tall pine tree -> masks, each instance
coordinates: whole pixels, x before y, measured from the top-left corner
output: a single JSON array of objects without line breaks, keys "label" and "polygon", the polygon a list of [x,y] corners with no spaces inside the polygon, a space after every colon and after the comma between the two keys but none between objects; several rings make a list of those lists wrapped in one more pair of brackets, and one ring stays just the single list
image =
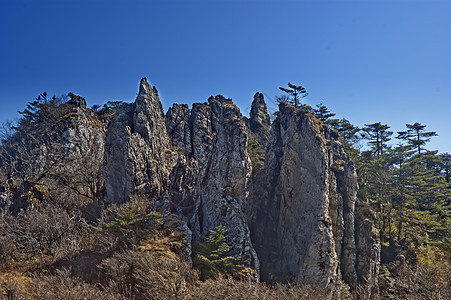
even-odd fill
[{"label": "tall pine tree", "polygon": [[288,88],[286,88],[280,87],[280,88],[283,92],[287,93],[287,95],[278,97],[276,100],[280,103],[283,102],[288,103],[296,107],[297,108],[302,108],[301,99],[305,98],[308,94],[303,86],[299,86],[289,83],[288,84]]},{"label": "tall pine tree", "polygon": [[365,126],[362,130],[365,132],[364,138],[368,139],[371,146],[372,152],[378,156],[378,157],[382,155],[387,146],[386,142],[391,140],[390,136],[394,133],[391,131],[387,131],[390,127],[386,124],[381,124],[381,122],[377,123],[369,124],[365,124]]},{"label": "tall pine tree", "polygon": [[317,109],[313,109],[315,117],[320,120],[324,123],[328,124],[328,121],[330,121],[330,118],[336,115],[335,113],[331,113],[329,109],[322,103],[320,103],[316,105]]},{"label": "tall pine tree", "polygon": [[406,141],[407,145],[412,149],[417,149],[418,154],[421,154],[421,150],[426,150],[422,147],[428,142],[429,142],[431,137],[437,136],[437,132],[426,132],[425,129],[426,125],[423,125],[417,122],[413,124],[406,124],[407,131],[403,131],[399,132],[397,138]]}]

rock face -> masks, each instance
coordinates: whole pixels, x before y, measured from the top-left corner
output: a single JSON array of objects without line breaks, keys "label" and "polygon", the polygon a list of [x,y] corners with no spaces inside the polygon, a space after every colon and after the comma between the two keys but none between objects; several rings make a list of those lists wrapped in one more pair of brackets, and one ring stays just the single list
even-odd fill
[{"label": "rock face", "polygon": [[74,115],[69,119],[70,124],[67,129],[63,134],[63,147],[65,148],[64,163],[59,171],[65,177],[65,181],[70,187],[72,191],[76,190],[79,195],[84,195],[93,200],[98,201],[104,194],[104,178],[102,172],[102,166],[105,144],[105,128],[101,122],[89,111],[77,106]]},{"label": "rock face", "polygon": [[[24,186],[33,182],[44,182],[49,188],[63,186],[61,193],[80,195],[83,207],[87,198],[98,202],[105,197],[108,204],[122,204],[135,194],[154,200],[154,207],[162,212],[167,222],[164,224],[184,236],[182,248],[185,260],[190,261],[191,245],[221,224],[229,231],[229,242],[235,255],[243,256],[256,273],[256,277],[269,282],[295,282],[320,286],[338,292],[343,281],[351,286],[366,285],[368,294],[372,299],[376,297],[380,247],[376,215],[368,206],[357,201],[357,180],[354,165],[344,150],[337,133],[324,125],[313,116],[287,104],[280,104],[277,117],[271,126],[263,94],[255,93],[249,118],[244,118],[234,103],[222,96],[210,97],[207,103],[197,103],[192,106],[174,104],[165,115],[156,89],[143,78],[140,83],[138,95],[134,103],[120,105],[107,126],[88,108],[84,99],[72,94],[70,102],[60,105],[62,129],[54,133],[51,145],[60,145],[53,150],[39,142],[34,151],[35,157],[24,165],[32,180],[24,182],[22,190],[14,192],[14,182],[7,182],[0,196],[0,207],[10,207],[10,194],[24,195],[33,188],[42,194],[41,201],[48,192],[38,185]],[[27,202],[14,207],[18,212]]]},{"label": "rock face", "polygon": [[230,242],[235,253],[247,257],[250,265],[255,268],[258,275],[259,267],[258,259],[250,239],[250,234],[243,211],[247,198],[247,184],[251,171],[250,161],[247,152],[247,135],[245,130],[244,121],[238,109],[230,99],[219,96],[209,98],[208,104],[195,104],[190,112],[187,106],[175,104],[168,112],[166,116],[166,122],[173,145],[180,148],[181,154],[178,165],[174,169],[172,179],[171,200],[180,207],[179,211],[185,215],[192,231],[194,242],[211,230],[220,225],[226,226],[230,235]]},{"label": "rock face", "polygon": [[154,197],[162,195],[167,187],[169,178],[171,153],[170,142],[166,130],[163,110],[156,88],[151,86],[144,77],[140,84],[139,93],[134,103],[120,106],[112,120],[107,132],[105,144],[104,169],[107,197],[108,203],[123,203],[128,200],[129,193],[142,193]]},{"label": "rock face", "polygon": [[356,213],[355,217],[356,228],[355,232],[357,248],[357,260],[356,269],[358,277],[358,284],[367,288],[367,295],[371,295],[374,299],[379,293],[377,283],[380,265],[380,254],[381,248],[377,224],[378,220],[375,211],[371,209],[369,205],[364,203],[356,202]]},{"label": "rock face", "polygon": [[[271,126],[263,94],[255,93],[249,120],[243,117],[234,103],[222,96],[210,97],[207,103],[197,103],[192,106],[174,104],[165,115],[156,89],[143,77],[135,103],[120,105],[106,127],[85,106],[84,99],[73,97],[71,115],[77,115],[64,133],[63,144],[75,162],[82,157],[91,159],[77,165],[93,167],[92,174],[96,174],[98,187],[90,191],[78,191],[98,199],[106,193],[107,203],[125,203],[133,193],[155,200],[155,207],[161,210],[186,237],[185,253],[189,262],[192,245],[217,226],[223,225],[228,229],[231,245],[235,255],[242,255],[263,281],[276,282],[292,281],[338,290],[342,281],[352,286],[368,284],[368,294],[377,295],[376,285],[380,248],[376,225],[377,217],[364,205],[356,205],[357,183],[354,165],[344,151],[337,134],[311,115],[282,103],[276,119]],[[74,171],[77,164],[66,164]]]},{"label": "rock face", "polygon": [[69,94],[71,98],[68,102],[68,104],[84,109],[86,108],[86,102],[85,98],[82,97],[74,94],[72,93]]},{"label": "rock face", "polygon": [[270,117],[267,111],[267,107],[264,99],[263,94],[257,92],[254,96],[254,99],[252,103],[250,114],[250,118],[246,120],[246,124],[251,132],[256,136],[260,145],[266,145],[269,137],[270,129]]},{"label": "rock face", "polygon": [[104,184],[102,166],[105,137],[105,129],[103,125],[92,112],[72,101],[75,99],[83,104],[84,98],[71,94],[72,100],[65,103],[48,105],[47,112],[51,116],[41,126],[29,131],[22,144],[12,143],[8,145],[9,149],[1,149],[6,153],[11,152],[10,161],[20,162],[20,167],[17,174],[9,173],[8,180],[2,184],[2,196],[4,203],[3,208],[7,208],[13,213],[17,213],[28,207],[38,207],[47,200],[50,193],[68,206],[86,205],[97,201],[103,196]]},{"label": "rock face", "polygon": [[261,186],[253,190],[252,200],[254,209],[251,230],[251,235],[261,262],[262,279],[272,281],[294,281],[304,284],[312,284],[324,287],[339,286],[341,279],[352,286],[356,286],[359,281],[359,275],[364,276],[372,272],[368,270],[366,274],[358,274],[356,266],[363,261],[357,261],[358,246],[354,238],[355,230],[354,218],[357,187],[356,173],[352,162],[345,153],[336,133],[310,115],[300,111],[289,105],[281,104],[279,114],[272,126],[266,153],[263,179],[259,180]]}]

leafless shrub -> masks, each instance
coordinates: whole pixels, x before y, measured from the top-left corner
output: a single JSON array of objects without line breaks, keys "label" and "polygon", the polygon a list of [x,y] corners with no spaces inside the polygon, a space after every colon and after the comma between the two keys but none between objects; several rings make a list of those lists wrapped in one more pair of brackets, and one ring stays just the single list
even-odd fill
[{"label": "leafless shrub", "polygon": [[366,286],[357,286],[352,292],[352,299],[357,300],[371,300],[376,296],[372,294],[371,293],[371,289],[370,289]]},{"label": "leafless shrub", "polygon": [[393,264],[383,268],[380,277],[380,290],[381,298],[394,297],[398,299],[446,299],[451,293],[451,269],[448,263],[442,263],[433,265],[420,265],[416,266],[406,265],[397,265]]},{"label": "leafless shrub", "polygon": [[77,211],[69,213],[54,205],[47,205],[38,209],[30,209],[24,210],[17,215],[12,215],[3,213],[0,224],[2,231],[0,235],[3,240],[9,241],[9,245],[5,251],[13,247],[16,254],[31,256],[38,255],[48,255],[52,256],[59,255],[68,255],[79,250],[82,236],[86,234],[89,229],[84,220]]},{"label": "leafless shrub", "polygon": [[75,277],[71,277],[71,272],[67,269],[60,270],[56,270],[55,274],[51,275],[40,275],[32,277],[32,284],[29,284],[29,288],[26,292],[22,292],[20,295],[27,299],[46,299],[51,300],[55,299],[80,300],[91,299],[96,300],[123,299],[123,298],[107,289],[101,289],[95,285],[91,285],[82,281]]},{"label": "leafless shrub", "polygon": [[175,260],[169,256],[143,252],[127,250],[103,261],[99,267],[103,270],[110,287],[114,287],[121,294],[126,295],[130,293],[134,296],[140,299],[185,299],[187,295],[187,287],[194,284],[198,278],[197,274],[188,264]]},{"label": "leafless shrub", "polygon": [[264,284],[223,278],[220,277],[213,280],[211,279],[197,283],[190,291],[190,298],[195,299],[238,299],[261,300],[270,299],[280,300],[301,299],[330,299],[330,294],[327,290],[316,287],[306,286],[301,286],[293,284],[278,284],[274,286],[268,286]]},{"label": "leafless shrub", "polygon": [[13,242],[11,238],[8,234],[9,225],[8,222],[9,221],[8,214],[4,211],[0,211],[0,264],[3,264],[10,260],[14,254],[14,250],[15,251]]},{"label": "leafless shrub", "polygon": [[10,138],[11,138],[15,131],[14,129],[15,121],[9,120],[5,120],[0,123],[0,143],[2,143]]}]

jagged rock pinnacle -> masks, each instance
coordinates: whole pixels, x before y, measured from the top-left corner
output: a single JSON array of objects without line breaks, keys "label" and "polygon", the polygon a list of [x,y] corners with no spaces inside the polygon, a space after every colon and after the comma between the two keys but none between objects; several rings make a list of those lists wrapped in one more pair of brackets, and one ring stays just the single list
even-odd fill
[{"label": "jagged rock pinnacle", "polygon": [[254,95],[254,99],[252,103],[250,114],[250,119],[249,124],[251,132],[252,132],[257,136],[259,144],[265,144],[269,136],[270,128],[270,118],[267,109],[266,103],[265,103],[263,94],[258,92]]}]

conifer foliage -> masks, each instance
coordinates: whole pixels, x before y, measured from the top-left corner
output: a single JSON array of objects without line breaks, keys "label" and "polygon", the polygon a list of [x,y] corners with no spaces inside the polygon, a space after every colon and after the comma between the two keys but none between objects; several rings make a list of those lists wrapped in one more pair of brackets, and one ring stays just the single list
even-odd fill
[{"label": "conifer foliage", "polygon": [[379,213],[381,239],[385,247],[405,249],[420,249],[425,245],[432,245],[451,256],[451,187],[449,183],[449,154],[438,155],[436,151],[427,151],[424,146],[432,136],[436,136],[436,132],[426,132],[425,126],[419,123],[407,124],[408,131],[398,133],[398,138],[401,143],[394,148],[386,144],[391,134],[388,126],[380,123],[368,124],[363,130],[367,133],[364,137],[368,140],[371,151],[361,153],[356,160],[360,185],[359,195],[370,202]]},{"label": "conifer foliage", "polygon": [[317,109],[314,109],[314,114],[316,118],[323,122],[328,123],[330,120],[330,118],[336,115],[335,113],[331,113],[329,109],[322,103],[320,103],[316,105]]},{"label": "conifer foliage", "polygon": [[296,108],[300,108],[302,107],[301,100],[306,97],[308,96],[308,94],[306,90],[303,86],[299,86],[289,83],[288,84],[288,88],[286,88],[280,87],[280,91],[281,90],[287,94],[288,95],[281,96],[277,98],[277,102],[281,103],[282,102],[290,104],[296,107]]},{"label": "conifer foliage", "polygon": [[364,128],[362,129],[365,133],[370,145],[372,150],[378,157],[382,155],[384,151],[387,147],[387,142],[391,140],[390,136],[394,133],[388,130],[390,127],[386,124],[381,124],[381,122],[377,122],[379,123],[365,124]]},{"label": "conifer foliage", "polygon": [[234,278],[240,277],[240,272],[244,271],[245,268],[240,257],[233,256],[231,252],[231,247],[227,242],[228,237],[227,230],[223,225],[221,225],[210,231],[206,237],[204,237],[202,241],[198,242],[194,249],[195,257],[194,255],[193,263],[194,267],[200,270],[203,279],[212,278],[221,275],[226,277],[230,276]]},{"label": "conifer foliage", "polygon": [[398,139],[404,140],[407,144],[409,148],[413,149],[417,149],[419,155],[421,154],[421,150],[424,150],[423,145],[430,141],[430,137],[437,136],[437,132],[425,132],[425,126],[417,122],[413,124],[406,124],[407,131],[398,132]]},{"label": "conifer foliage", "polygon": [[[442,253],[446,257],[451,258],[451,159],[450,153],[439,154],[435,151],[428,151],[425,146],[429,142],[431,137],[437,136],[436,132],[426,130],[426,126],[417,122],[412,124],[406,124],[407,131],[400,131],[396,137],[398,144],[394,146],[388,143],[392,140],[392,132],[389,125],[378,122],[367,124],[361,129],[353,125],[347,119],[333,119],[334,114],[329,111],[321,102],[314,111],[315,117],[332,128],[338,131],[344,145],[345,150],[352,158],[355,164],[358,176],[359,186],[358,197],[360,201],[368,202],[378,213],[379,221],[380,236],[382,243],[382,257],[384,262],[394,261],[397,253],[408,251],[421,256],[421,249],[435,247],[437,253]],[[361,141],[367,141],[367,150],[361,148]],[[415,261],[415,256],[409,258]]]}]

